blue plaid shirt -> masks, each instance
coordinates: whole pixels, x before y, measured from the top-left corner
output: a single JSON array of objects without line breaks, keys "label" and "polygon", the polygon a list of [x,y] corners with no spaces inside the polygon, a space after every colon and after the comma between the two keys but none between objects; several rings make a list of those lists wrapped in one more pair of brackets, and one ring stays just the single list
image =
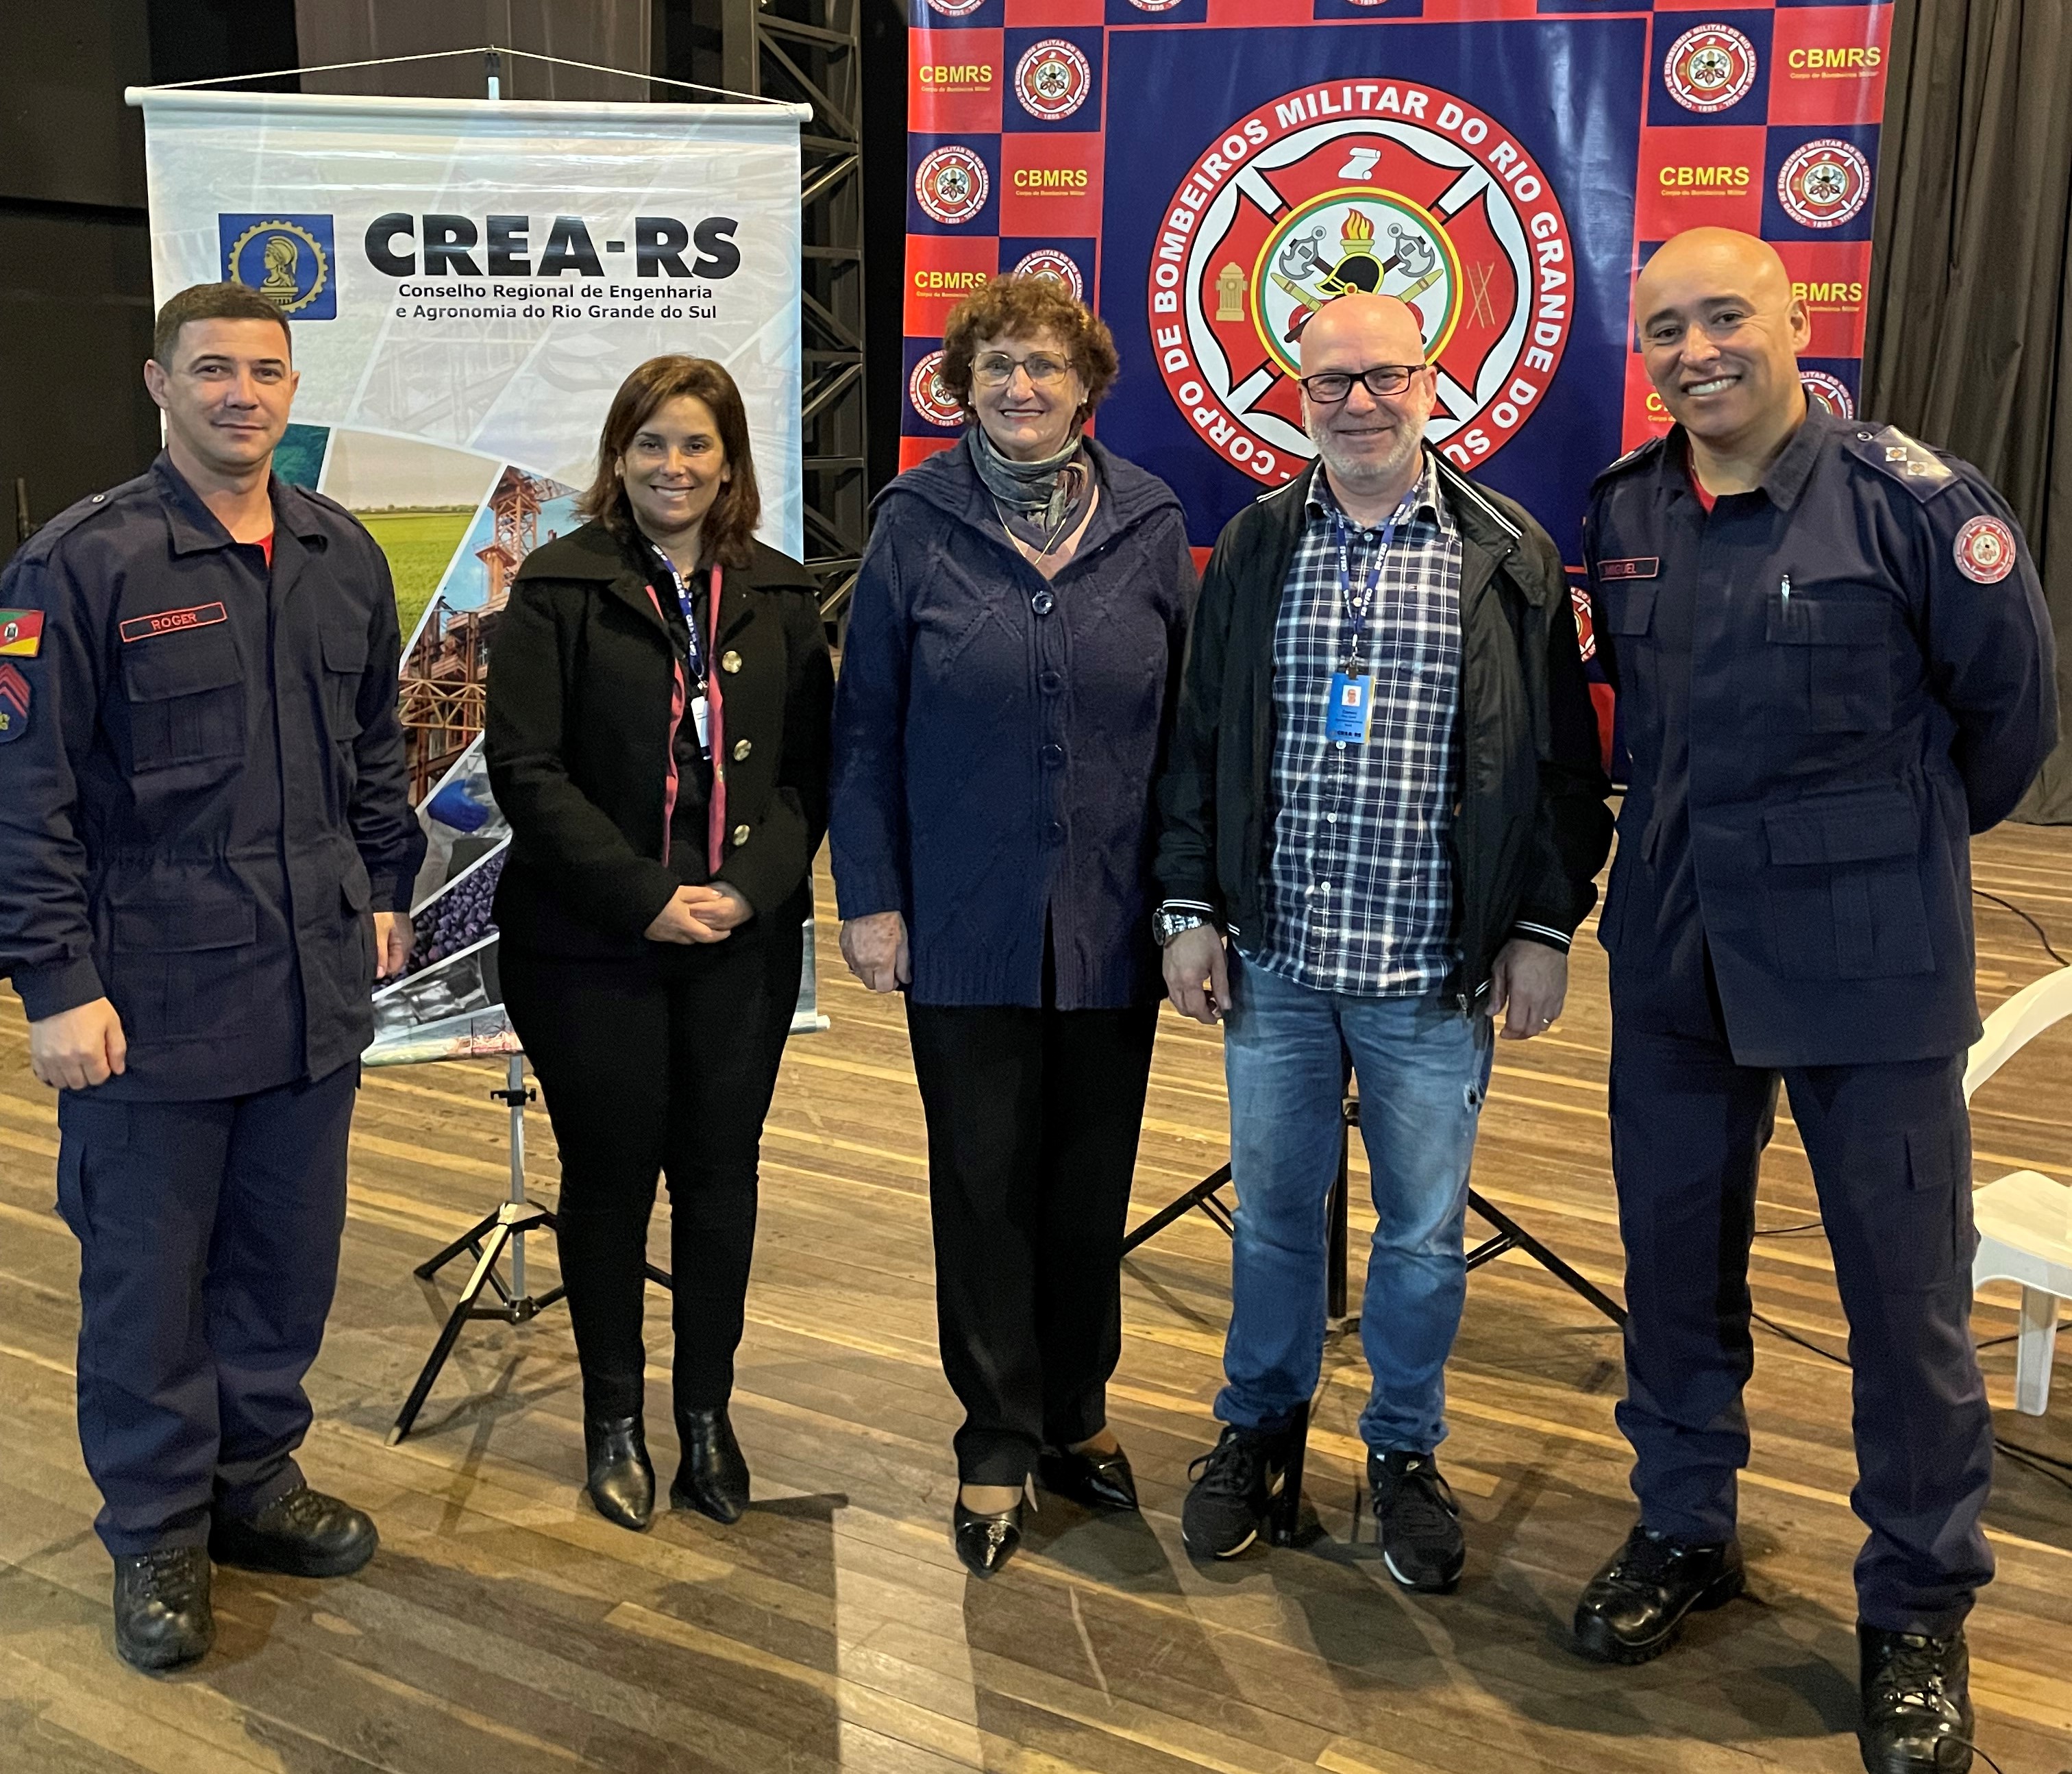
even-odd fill
[{"label": "blue plaid shirt", "polygon": [[[1347,665],[1352,631],[1341,582],[1338,506],[1321,466],[1313,478],[1302,533],[1288,570],[1274,641],[1273,692],[1276,735],[1270,789],[1271,851],[1261,930],[1245,934],[1244,953],[1268,970],[1314,989],[1371,996],[1413,996],[1436,992],[1457,961],[1449,833],[1459,791],[1462,545],[1429,455],[1389,547],[1364,624],[1356,673],[1373,673],[1371,721],[1365,744],[1330,739],[1326,729],[1332,675]],[[1355,593],[1372,571],[1386,526],[1361,527],[1346,522]]]}]

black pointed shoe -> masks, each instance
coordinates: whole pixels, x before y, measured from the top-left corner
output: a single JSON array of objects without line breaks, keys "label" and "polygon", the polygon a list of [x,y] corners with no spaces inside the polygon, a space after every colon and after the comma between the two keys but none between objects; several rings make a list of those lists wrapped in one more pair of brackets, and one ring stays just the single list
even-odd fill
[{"label": "black pointed shoe", "polygon": [[1685,1615],[1721,1606],[1742,1592],[1745,1580],[1740,1548],[1735,1540],[1703,1546],[1677,1541],[1637,1525],[1618,1553],[1593,1577],[1579,1601],[1574,1620],[1575,1641],[1581,1653],[1598,1661],[1625,1665],[1643,1663],[1661,1654],[1674,1643]]},{"label": "black pointed shoe", "polygon": [[1863,1716],[1857,1731],[1864,1766],[1872,1774],[1963,1774],[1972,1766],[1974,1717],[1968,1696],[1968,1653],[1963,1630],[1940,1638],[1886,1631],[1858,1623]]},{"label": "black pointed shoe", "polygon": [[952,1517],[953,1540],[959,1558],[974,1575],[989,1578],[1006,1563],[1019,1545],[1022,1534],[1022,1505],[1018,1501],[1007,1510],[996,1513],[980,1513],[968,1508],[960,1498],[954,1506]]},{"label": "black pointed shoe", "polygon": [[1113,1451],[1046,1450],[1039,1456],[1038,1480],[1043,1489],[1078,1502],[1087,1509],[1116,1512],[1138,1512],[1140,1506],[1127,1454],[1119,1448]]},{"label": "black pointed shoe", "polygon": [[676,1421],[683,1454],[668,1495],[672,1506],[696,1509],[726,1525],[737,1521],[750,1502],[750,1471],[731,1426],[726,1406],[695,1410],[677,1410]]},{"label": "black pointed shoe", "polygon": [[351,1574],[364,1566],[377,1549],[379,1536],[373,1521],[361,1510],[304,1484],[249,1517],[218,1517],[212,1525],[208,1551],[216,1563],[252,1570],[322,1579]]},{"label": "black pointed shoe", "polygon": [[599,1514],[607,1521],[632,1531],[644,1531],[652,1520],[656,1489],[654,1470],[645,1443],[643,1417],[638,1413],[619,1418],[586,1418],[584,1426],[586,1470],[586,1492]]},{"label": "black pointed shoe", "polygon": [[1456,1501],[1432,1454],[1397,1450],[1368,1451],[1367,1469],[1379,1540],[1388,1572],[1400,1586],[1415,1591],[1443,1594],[1456,1589],[1465,1563],[1465,1541]]},{"label": "black pointed shoe", "polygon": [[140,1554],[115,1556],[113,1562],[113,1618],[116,1650],[124,1661],[139,1670],[162,1672],[204,1657],[214,1642],[215,1626],[211,1601],[211,1561],[206,1547],[165,1547]]}]

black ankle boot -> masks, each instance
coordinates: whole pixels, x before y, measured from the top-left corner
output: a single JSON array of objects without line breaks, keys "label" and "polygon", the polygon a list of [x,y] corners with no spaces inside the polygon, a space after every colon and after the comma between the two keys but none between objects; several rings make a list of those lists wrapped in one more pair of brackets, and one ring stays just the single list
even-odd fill
[{"label": "black ankle boot", "polygon": [[639,1413],[618,1418],[586,1418],[584,1426],[586,1463],[586,1492],[601,1516],[616,1525],[636,1532],[648,1528],[652,1518],[655,1493],[655,1475],[645,1444],[642,1415]]},{"label": "black ankle boot", "polygon": [[1972,1766],[1973,1712],[1968,1697],[1968,1653],[1961,1627],[1942,1638],[1889,1632],[1858,1623],[1863,1714],[1858,1732],[1862,1759],[1869,1774],[1961,1774]]},{"label": "black ankle boot", "polygon": [[1736,1541],[1702,1545],[1677,1541],[1637,1525],[1619,1550],[1593,1575],[1577,1604],[1573,1628],[1577,1648],[1596,1660],[1623,1665],[1646,1662],[1670,1648],[1689,1612],[1717,1607],[1741,1594],[1745,1585],[1742,1558]]},{"label": "black ankle boot", "polygon": [[693,1410],[678,1409],[675,1418],[683,1455],[669,1494],[672,1506],[694,1509],[726,1525],[737,1521],[750,1501],[750,1472],[724,1406]]},{"label": "black ankle boot", "polygon": [[140,1554],[114,1557],[113,1614],[116,1649],[123,1660],[140,1670],[159,1671],[195,1661],[205,1655],[214,1640],[215,1627],[211,1603],[211,1562],[206,1547],[163,1548]]}]

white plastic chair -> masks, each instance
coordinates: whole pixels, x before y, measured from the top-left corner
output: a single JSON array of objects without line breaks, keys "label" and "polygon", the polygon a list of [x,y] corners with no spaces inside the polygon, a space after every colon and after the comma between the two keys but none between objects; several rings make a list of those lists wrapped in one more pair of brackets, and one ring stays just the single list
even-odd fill
[{"label": "white plastic chair", "polygon": [[[2003,1279],[2022,1286],[2017,1344],[2016,1405],[2025,1414],[2041,1415],[2047,1410],[2060,1300],[2072,1300],[2072,1187],[2033,1171],[2022,1169],[1975,1192],[1972,1202],[1980,1241],[1973,1270],[1974,1286]],[[1980,1039],[1971,1051],[1963,1084],[1966,1100],[2041,1031],[2072,1015],[2072,966],[2041,978],[1997,1008],[1986,1021]]]}]

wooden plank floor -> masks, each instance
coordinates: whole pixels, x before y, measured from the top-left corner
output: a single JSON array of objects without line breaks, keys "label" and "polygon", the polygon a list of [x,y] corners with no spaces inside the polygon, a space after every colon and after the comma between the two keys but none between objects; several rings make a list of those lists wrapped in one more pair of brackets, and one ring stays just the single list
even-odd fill
[{"label": "wooden plank floor", "polygon": [[[524,1327],[472,1327],[413,1439],[391,1451],[384,1437],[443,1310],[409,1270],[500,1196],[506,1162],[494,1066],[450,1065],[370,1076],[360,1105],[342,1281],[328,1342],[310,1381],[319,1418],[304,1457],[311,1477],[375,1511],[384,1547],[360,1578],[327,1585],[220,1574],[219,1651],[198,1671],[154,1681],[110,1657],[107,1577],[72,1422],[76,1250],[52,1209],[52,1101],[29,1080],[18,1006],[0,1020],[0,1768],[456,1774],[456,1770],[1005,1771],[1005,1774],[1408,1773],[1855,1768],[1848,1379],[1840,1368],[1762,1330],[1742,1521],[1754,1598],[1696,1621],[1677,1654],[1634,1673],[1580,1663],[1564,1645],[1576,1589],[1630,1524],[1616,1336],[1530,1263],[1509,1257],[1476,1274],[1450,1377],[1453,1434],[1444,1457],[1468,1520],[1467,1578],[1453,1598],[1408,1598],[1388,1581],[1356,1502],[1364,1369],[1355,1343],[1331,1345],[1306,1486],[1318,1533],[1308,1547],[1198,1570],[1182,1552],[1177,1520],[1189,1459],[1207,1443],[1227,1303],[1227,1245],[1198,1215],[1150,1245],[1125,1274],[1127,1346],[1111,1400],[1147,1504],[1142,1520],[1101,1520],[1048,1500],[1020,1558],[991,1585],[967,1580],[948,1544],[954,1409],[935,1358],[922,1127],[898,1009],[849,982],[824,919],[819,934],[827,1034],[792,1042],[766,1142],[763,1220],[735,1413],[760,1500],[735,1529],[667,1513],[644,1537],[609,1528],[581,1504],[578,1381],[565,1313]],[[1478,1186],[1609,1287],[1621,1274],[1602,1115],[1607,1023],[1601,952],[1580,943],[1568,1015],[1548,1039],[1502,1050],[1477,1162]],[[2072,1488],[2007,1459],[1990,1517],[2001,1572],[1973,1621],[1975,1688],[1986,1743],[2010,1774],[2052,1774],[2072,1762]],[[1221,1160],[1226,1122],[1216,1037],[1166,1015],[1135,1193],[1141,1216]],[[2039,1040],[1975,1105],[1980,1176],[2027,1166],[2072,1183],[2072,1025]],[[2072,953],[2072,832],[2008,828],[1978,846],[1979,885],[2025,907]],[[1818,1230],[1760,1240],[1754,1278],[1759,1309],[1829,1348],[1845,1334]],[[1993,1003],[2051,965],[2033,932],[2009,912],[1980,905],[1981,994]],[[2041,1422],[2011,1411],[2012,1348],[1986,1351],[2000,1433],[2021,1447],[2072,1459],[2072,1380]],[[1761,1224],[1799,1227],[1815,1212],[1803,1154],[1785,1125],[1766,1165]],[[670,1471],[665,1300],[651,1294],[649,1414],[658,1466]],[[528,1170],[544,1194],[556,1176],[552,1139],[533,1117]],[[2012,1331],[2008,1295],[1995,1290],[1977,1312],[1982,1339]]]}]

